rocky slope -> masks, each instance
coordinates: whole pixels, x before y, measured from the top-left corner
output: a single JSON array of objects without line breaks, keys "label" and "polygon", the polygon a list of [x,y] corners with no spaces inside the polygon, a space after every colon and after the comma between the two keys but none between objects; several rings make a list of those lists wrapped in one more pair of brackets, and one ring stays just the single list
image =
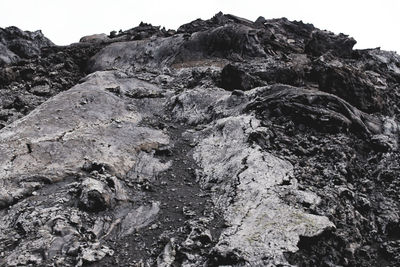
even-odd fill
[{"label": "rocky slope", "polygon": [[209,20],[197,20],[181,26],[176,32],[142,23],[132,30],[82,37],[81,42],[63,47],[55,46],[39,32],[23,32],[13,26],[0,31],[0,266],[342,266],[398,266],[400,262],[399,159],[400,56],[379,49],[353,50],[355,40],[343,34],[338,35],[317,29],[312,25],[280,19],[267,20],[261,17],[254,22],[231,15],[219,13]]}]

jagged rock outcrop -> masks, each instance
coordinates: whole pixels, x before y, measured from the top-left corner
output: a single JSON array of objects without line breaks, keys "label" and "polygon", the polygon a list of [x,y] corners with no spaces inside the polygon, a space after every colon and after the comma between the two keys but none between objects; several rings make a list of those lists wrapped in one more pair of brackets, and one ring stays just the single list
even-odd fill
[{"label": "jagged rock outcrop", "polygon": [[0,28],[0,65],[15,63],[22,59],[30,58],[41,54],[41,48],[55,45],[51,41],[44,36],[40,30],[33,32],[26,31],[22,31],[16,27],[8,27],[4,29]]},{"label": "jagged rock outcrop", "polygon": [[[326,266],[398,266],[400,245],[399,122],[400,58],[397,54],[376,49],[353,50],[355,41],[350,37],[319,30],[310,24],[282,19],[259,18],[254,22],[231,15],[219,13],[209,20],[195,20],[173,31],[143,23],[130,30],[83,37],[79,43],[63,47],[55,46],[38,32],[31,33],[9,28],[1,31],[0,57],[2,61],[0,74],[0,266]],[[14,50],[16,44],[23,48]]]}]

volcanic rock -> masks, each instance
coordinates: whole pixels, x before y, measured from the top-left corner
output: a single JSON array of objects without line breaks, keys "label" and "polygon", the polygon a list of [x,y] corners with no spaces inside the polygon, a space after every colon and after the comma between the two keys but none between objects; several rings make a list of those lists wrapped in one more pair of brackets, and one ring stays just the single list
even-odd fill
[{"label": "volcanic rock", "polygon": [[62,47],[54,45],[39,32],[24,32],[13,26],[0,31],[0,266],[327,266],[399,266],[400,219],[399,174],[400,57],[395,53],[378,49],[354,50],[355,40],[347,35],[323,31],[302,22],[259,17],[255,22],[220,12],[207,21],[199,19],[183,25],[176,31],[143,23],[129,30],[82,37],[81,42]]},{"label": "volcanic rock", "polygon": [[40,55],[41,51],[41,48],[55,45],[51,41],[44,36],[40,30],[33,32],[26,31],[22,31],[16,27],[8,27],[4,29],[0,27],[0,65],[15,63],[19,61],[20,59],[29,58]]}]

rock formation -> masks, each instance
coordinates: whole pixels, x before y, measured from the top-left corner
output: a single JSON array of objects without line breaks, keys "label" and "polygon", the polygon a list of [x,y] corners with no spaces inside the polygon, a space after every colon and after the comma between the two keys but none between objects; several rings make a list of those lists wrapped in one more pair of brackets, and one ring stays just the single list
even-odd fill
[{"label": "rock formation", "polygon": [[398,266],[400,262],[400,156],[398,146],[400,105],[400,57],[395,53],[377,49],[353,50],[355,40],[343,34],[336,35],[302,22],[260,17],[254,22],[231,15],[219,13],[209,20],[195,20],[173,31],[143,23],[131,30],[85,36],[77,43],[62,47],[54,45],[39,32],[24,32],[15,27],[0,30],[0,266],[365,266]]}]

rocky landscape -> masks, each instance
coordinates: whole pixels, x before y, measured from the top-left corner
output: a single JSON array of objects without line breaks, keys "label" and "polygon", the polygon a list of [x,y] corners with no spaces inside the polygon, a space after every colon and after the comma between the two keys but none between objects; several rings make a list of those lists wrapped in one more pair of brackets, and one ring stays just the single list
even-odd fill
[{"label": "rocky landscape", "polygon": [[400,87],[400,57],[395,53],[376,49],[354,50],[355,39],[343,34],[337,35],[302,22],[260,17],[254,22],[231,15],[219,13],[209,20],[195,20],[173,31],[143,23],[131,30],[84,36],[80,42],[65,46],[56,46],[39,31],[26,33],[15,27],[0,29],[0,266],[347,266],[400,266],[400,164],[399,143]]}]

